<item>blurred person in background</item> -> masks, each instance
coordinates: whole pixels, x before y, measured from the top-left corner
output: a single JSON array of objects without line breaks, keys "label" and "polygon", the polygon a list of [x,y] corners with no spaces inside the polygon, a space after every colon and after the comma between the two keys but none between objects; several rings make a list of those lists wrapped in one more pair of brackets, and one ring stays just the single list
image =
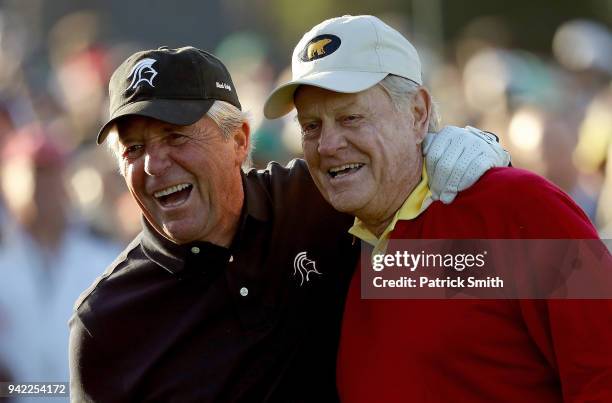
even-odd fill
[{"label": "blurred person in background", "polygon": [[584,174],[601,176],[601,192],[599,196],[595,220],[604,238],[612,238],[612,80],[609,85],[594,97],[587,109],[585,118],[580,128],[578,143],[574,152],[573,161]]},{"label": "blurred person in background", "polygon": [[573,114],[571,108],[564,111],[551,111],[542,113],[542,126],[541,155],[544,167],[542,175],[565,191],[585,212],[593,224],[596,224],[597,198],[596,192],[585,183],[582,175],[572,160],[572,154],[577,144],[579,128],[583,116]]},{"label": "blurred person in background", "polygon": [[[110,67],[112,56],[110,51],[99,40],[100,21],[97,13],[90,11],[76,11],[63,16],[54,24],[49,33],[47,40],[47,48],[49,52],[49,59],[52,69],[50,88],[52,94],[64,112],[62,118],[70,129],[66,136],[66,143],[70,141],[70,146],[75,147],[83,143],[91,143],[90,134],[96,131],[102,117],[99,111],[103,108],[106,94],[105,86],[111,71]],[[73,34],[78,31],[78,35]]]},{"label": "blurred person in background", "polygon": [[[339,211],[356,216],[349,232],[364,242],[366,261],[375,255],[388,253],[385,258],[402,253],[401,248],[386,251],[389,240],[438,239],[527,239],[533,244],[543,239],[591,239],[602,269],[612,270],[612,258],[585,214],[566,194],[546,180],[527,171],[513,168],[494,168],[483,175],[472,187],[459,193],[451,205],[433,201],[428,184],[429,166],[423,162],[421,152],[426,133],[438,130],[438,113],[427,88],[423,86],[420,58],[409,40],[374,16],[345,16],[324,21],[307,32],[295,47],[292,59],[293,79],[277,88],[267,99],[264,110],[267,118],[278,118],[296,108],[301,129],[304,155],[314,181],[324,198]],[[367,285],[363,269],[357,264],[346,301],[338,358],[337,377],[340,400],[348,402],[460,401],[465,402],[522,401],[535,402],[586,401],[612,401],[612,300],[594,300],[508,299],[475,298],[442,300],[414,299],[361,299]],[[520,275],[523,269],[535,276],[562,263],[565,250],[550,250],[545,259],[531,252],[512,273]],[[573,265],[586,255],[571,255]],[[441,288],[454,293],[453,286]]]},{"label": "blurred person in background", "polygon": [[10,135],[2,148],[0,155],[1,188],[6,204],[7,216],[3,228],[5,235],[0,250],[0,361],[7,367],[15,382],[40,381],[68,381],[68,333],[67,324],[74,301],[104,269],[119,249],[115,245],[93,236],[75,213],[65,190],[64,175],[67,156],[50,135],[37,124],[31,124]]},{"label": "blurred person in background", "polygon": [[[13,124],[8,109],[5,104],[0,104],[0,162],[1,160],[1,150],[3,149],[5,141],[13,131]],[[2,196],[2,192],[0,188],[0,249],[2,249],[3,241],[6,235],[5,232],[5,227],[7,223],[4,198]],[[12,375],[6,362],[5,363],[6,358],[0,355],[0,382],[12,380]],[[0,309],[0,335],[8,325],[8,318],[5,318],[2,309]],[[0,179],[1,177],[1,163],[0,165]]]},{"label": "blurred person in background", "polygon": [[[353,218],[335,212],[319,195],[302,160],[294,160],[285,167],[271,162],[266,170],[242,171],[250,149],[250,125],[242,109],[232,78],[223,63],[211,54],[192,47],[162,48],[134,53],[117,68],[109,83],[110,117],[99,133],[98,143],[108,141],[127,186],[143,215],[142,231],[108,269],[78,300],[70,324],[71,398],[76,401],[116,402],[131,401],[267,401],[271,402],[336,401],[335,364],[343,302],[358,250],[346,232]],[[489,167],[507,163],[507,156],[499,145],[487,142],[476,133],[458,128],[450,128],[431,139],[434,152],[432,182],[441,185],[438,195],[450,201],[456,189],[468,186]]]},{"label": "blurred person in background", "polygon": [[[12,119],[9,112],[8,107],[4,103],[0,103],[0,153],[3,148],[5,142],[14,130]],[[6,219],[5,202],[0,189],[0,247],[1,247],[5,233],[4,225]],[[1,165],[0,167],[0,178],[1,176]],[[1,326],[1,318],[0,320],[0,328]]]}]

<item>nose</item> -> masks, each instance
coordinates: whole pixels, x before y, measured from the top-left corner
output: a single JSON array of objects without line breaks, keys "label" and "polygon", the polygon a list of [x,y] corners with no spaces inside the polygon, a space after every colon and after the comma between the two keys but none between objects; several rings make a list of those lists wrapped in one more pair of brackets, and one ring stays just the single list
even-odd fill
[{"label": "nose", "polygon": [[149,144],[146,151],[145,156],[144,168],[146,173],[151,176],[160,176],[170,167],[171,163],[170,157],[168,154],[168,152],[163,145],[155,144]]},{"label": "nose", "polygon": [[319,138],[318,151],[321,156],[332,156],[339,150],[343,148],[347,145],[346,139],[341,129],[339,129],[333,126],[325,125],[321,128],[321,133]]}]

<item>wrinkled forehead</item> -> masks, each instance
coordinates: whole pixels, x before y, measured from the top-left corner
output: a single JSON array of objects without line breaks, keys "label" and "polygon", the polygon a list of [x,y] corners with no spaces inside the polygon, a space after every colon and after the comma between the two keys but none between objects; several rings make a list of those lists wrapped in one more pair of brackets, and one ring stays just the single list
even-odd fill
[{"label": "wrinkled forehead", "polygon": [[296,91],[294,97],[294,102],[299,118],[314,114],[318,114],[324,111],[329,112],[340,112],[353,109],[367,109],[376,105],[380,105],[384,98],[388,98],[387,94],[380,86],[376,85],[360,92],[354,93],[343,93],[307,85],[301,85]]}]

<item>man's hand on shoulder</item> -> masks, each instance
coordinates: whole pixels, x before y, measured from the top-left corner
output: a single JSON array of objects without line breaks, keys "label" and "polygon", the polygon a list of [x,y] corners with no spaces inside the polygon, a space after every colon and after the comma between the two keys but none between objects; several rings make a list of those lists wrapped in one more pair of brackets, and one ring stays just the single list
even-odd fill
[{"label": "man's hand on shoulder", "polygon": [[429,186],[434,200],[440,200],[446,204],[451,203],[459,191],[465,190],[471,186],[488,170],[493,167],[504,167],[510,164],[510,154],[499,144],[497,135],[468,126],[461,128],[453,126],[447,126],[438,133],[428,133],[423,143],[423,154],[425,158],[427,172],[429,177]]}]

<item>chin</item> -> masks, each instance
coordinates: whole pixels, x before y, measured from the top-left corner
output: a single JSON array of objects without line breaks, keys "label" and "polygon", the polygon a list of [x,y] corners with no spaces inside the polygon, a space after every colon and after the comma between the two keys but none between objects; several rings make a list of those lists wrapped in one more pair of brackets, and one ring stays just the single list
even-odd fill
[{"label": "chin", "polygon": [[331,204],[334,209],[340,212],[349,214],[354,215],[359,211],[363,204],[361,203],[355,203],[355,200],[346,200],[344,197],[342,200],[338,200],[331,199],[327,201]]},{"label": "chin", "polygon": [[167,238],[174,243],[179,244],[177,245],[182,245],[193,242],[200,240],[197,237],[181,236],[166,234],[166,238]]},{"label": "chin", "polygon": [[175,243],[179,244],[183,244],[195,241],[197,238],[195,231],[190,231],[189,229],[177,228],[173,228],[168,226],[164,226],[163,235],[170,240]]}]

